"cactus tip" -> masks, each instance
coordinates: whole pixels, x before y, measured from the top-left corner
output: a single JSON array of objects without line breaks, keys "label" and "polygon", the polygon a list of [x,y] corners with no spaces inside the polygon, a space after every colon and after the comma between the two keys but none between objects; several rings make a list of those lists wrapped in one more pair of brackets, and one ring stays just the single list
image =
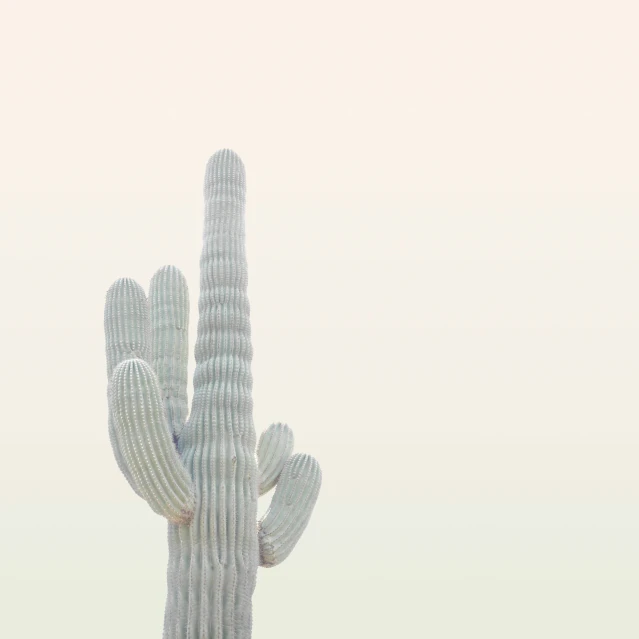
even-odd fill
[{"label": "cactus tip", "polygon": [[217,184],[231,182],[244,190],[246,181],[244,164],[238,154],[234,151],[227,148],[216,151],[209,159],[206,165],[204,191],[206,196],[210,195]]}]

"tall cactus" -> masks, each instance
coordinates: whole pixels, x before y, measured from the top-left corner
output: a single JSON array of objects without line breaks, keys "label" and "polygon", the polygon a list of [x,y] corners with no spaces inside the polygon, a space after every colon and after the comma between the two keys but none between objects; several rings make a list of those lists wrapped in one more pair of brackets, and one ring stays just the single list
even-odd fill
[{"label": "tall cactus", "polygon": [[[129,278],[118,279],[107,292],[104,318],[108,377],[109,432],[116,463],[135,492],[168,521],[169,557],[163,639],[249,639],[252,626],[252,601],[258,566],[276,566],[288,556],[306,528],[319,493],[322,473],[316,460],[308,454],[293,454],[293,433],[286,424],[274,423],[262,433],[257,448],[252,416],[252,352],[245,249],[245,169],[235,152],[222,148],[207,163],[204,188],[205,204],[204,239],[201,261],[199,319],[195,352],[194,396],[191,411],[187,419],[187,378],[189,297],[186,281],[176,266],[164,266],[152,277],[148,301],[141,286]],[[265,516],[257,522],[257,498],[275,486],[275,493]]]}]

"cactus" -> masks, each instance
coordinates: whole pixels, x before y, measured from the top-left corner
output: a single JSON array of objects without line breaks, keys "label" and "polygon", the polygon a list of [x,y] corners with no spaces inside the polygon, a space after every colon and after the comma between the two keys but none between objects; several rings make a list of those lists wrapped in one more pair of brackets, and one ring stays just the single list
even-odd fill
[{"label": "cactus", "polygon": [[[262,433],[257,447],[252,415],[252,355],[245,248],[245,169],[235,152],[222,148],[207,163],[204,188],[205,204],[204,238],[201,262],[200,292],[192,407],[187,419],[187,377],[189,297],[185,278],[175,266],[163,266],[151,279],[148,301],[142,287],[132,279],[119,279],[108,289],[104,314],[108,379],[109,435],[116,463],[132,488],[157,513],[168,519],[169,557],[163,639],[249,639],[252,627],[252,602],[258,566],[269,567],[281,563],[293,549],[307,525],[319,493],[322,473],[316,460],[308,454],[293,454],[293,432],[286,424],[274,423]],[[265,516],[257,522],[257,498],[275,486],[275,492]]]}]

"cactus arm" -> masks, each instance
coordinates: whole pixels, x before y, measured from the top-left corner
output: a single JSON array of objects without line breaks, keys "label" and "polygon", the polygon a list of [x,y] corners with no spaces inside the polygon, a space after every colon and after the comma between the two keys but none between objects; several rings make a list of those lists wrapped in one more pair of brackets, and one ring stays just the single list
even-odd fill
[{"label": "cactus arm", "polygon": [[257,450],[259,477],[259,485],[258,490],[260,496],[272,489],[277,482],[286,462],[292,453],[294,445],[294,438],[292,430],[287,424],[279,423],[273,423],[261,434],[258,444]]},{"label": "cactus arm", "polygon": [[120,278],[113,283],[107,292],[104,316],[107,364],[107,373],[109,380],[117,364],[127,359],[138,358],[147,360],[150,354],[148,307],[146,296],[142,287],[134,280],[130,278]]},{"label": "cactus arm", "polygon": [[281,474],[271,503],[264,517],[258,523],[258,532],[260,556],[260,565],[264,567],[272,567],[286,559],[299,540],[309,521],[320,490],[321,480],[321,470],[317,461],[310,455],[297,453],[289,458]]},{"label": "cactus arm", "polygon": [[[123,360],[138,357],[145,359],[149,357],[148,323],[148,314],[147,299],[143,289],[135,280],[128,278],[120,278],[113,283],[107,292],[104,313],[104,320],[107,366],[107,380],[111,379],[114,368]],[[108,428],[110,441],[115,459],[120,470],[136,494],[143,497],[133,478],[130,470],[126,464],[118,443],[112,414],[109,408]]]},{"label": "cactus arm", "polygon": [[150,362],[158,377],[169,427],[175,442],[186,423],[188,407],[187,380],[189,303],[189,295],[186,280],[180,270],[174,266],[163,266],[152,277],[149,290],[150,332],[151,349]]},{"label": "cactus arm", "polygon": [[129,359],[120,363],[113,372],[109,388],[109,402],[115,424],[117,438],[124,460],[134,479],[136,485],[153,510],[173,523],[187,524],[192,518],[195,505],[191,479],[177,453],[166,419],[157,377],[148,362],[141,359]]}]

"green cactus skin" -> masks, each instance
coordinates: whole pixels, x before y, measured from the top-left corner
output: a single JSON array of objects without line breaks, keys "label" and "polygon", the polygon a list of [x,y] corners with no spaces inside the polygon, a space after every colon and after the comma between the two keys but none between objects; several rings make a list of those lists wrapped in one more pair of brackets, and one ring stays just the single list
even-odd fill
[{"label": "green cactus skin", "polygon": [[[258,566],[270,567],[279,564],[290,554],[308,524],[322,484],[319,463],[308,454],[293,454],[293,432],[286,424],[275,423],[262,433],[257,449],[252,414],[251,336],[245,249],[245,169],[236,153],[224,148],[213,155],[207,164],[204,189],[205,203],[204,241],[201,259],[199,318],[195,355],[194,394],[191,412],[187,419],[187,381],[189,297],[185,278],[175,266],[164,266],[152,277],[148,301],[141,286],[127,277],[116,281],[106,294],[105,317],[110,441],[117,464],[134,491],[157,513],[168,519],[169,557],[163,639],[250,639],[252,626],[252,602]],[[257,522],[257,498],[275,486],[275,494],[265,516]]]}]

